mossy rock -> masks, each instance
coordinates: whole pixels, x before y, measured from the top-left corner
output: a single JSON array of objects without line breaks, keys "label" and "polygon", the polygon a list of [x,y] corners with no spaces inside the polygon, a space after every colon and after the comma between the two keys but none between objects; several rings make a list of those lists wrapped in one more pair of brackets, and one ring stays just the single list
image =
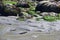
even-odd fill
[{"label": "mossy rock", "polygon": [[44,16],[43,18],[44,20],[52,22],[52,21],[56,21],[57,20],[56,17],[52,16]]},{"label": "mossy rock", "polygon": [[17,4],[17,2],[11,1],[3,1],[4,4]]},{"label": "mossy rock", "polygon": [[35,15],[36,14],[35,11],[28,11],[28,14]]}]

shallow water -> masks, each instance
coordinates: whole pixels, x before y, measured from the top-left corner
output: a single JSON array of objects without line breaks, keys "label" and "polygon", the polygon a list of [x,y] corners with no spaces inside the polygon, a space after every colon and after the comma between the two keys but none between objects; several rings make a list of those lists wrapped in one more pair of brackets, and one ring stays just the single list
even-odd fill
[{"label": "shallow water", "polygon": [[[59,28],[60,24],[60,21],[59,20],[52,22],[45,21],[43,20],[37,21],[30,19],[25,20],[27,21],[21,21],[14,19],[16,18],[6,17],[0,17],[0,36],[1,40],[40,40],[40,39],[45,40],[43,39],[48,40],[57,40],[58,39],[59,40],[60,38],[59,39],[60,35],[60,26]],[[56,32],[57,31],[59,32]],[[53,34],[53,32],[54,32],[54,33]],[[37,36],[38,36],[38,37],[37,38]],[[15,39],[15,38],[16,38],[17,39]]]}]

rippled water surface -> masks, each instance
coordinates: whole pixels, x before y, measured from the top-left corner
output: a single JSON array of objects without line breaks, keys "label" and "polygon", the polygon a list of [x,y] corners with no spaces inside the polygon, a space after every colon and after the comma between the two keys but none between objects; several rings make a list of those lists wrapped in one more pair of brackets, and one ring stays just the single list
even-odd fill
[{"label": "rippled water surface", "polygon": [[[60,21],[58,20],[53,22],[49,22],[44,20],[37,21],[30,19],[25,20],[27,21],[22,21],[16,20],[16,17],[0,17],[0,32],[1,38],[0,36],[1,40],[40,40],[40,39],[45,40],[43,39],[48,40],[59,40],[59,36],[60,32],[59,33],[60,30],[60,26],[59,28],[60,24]],[[55,32],[56,31],[58,32]],[[46,37],[45,38],[45,36],[46,36]],[[57,36],[57,37],[56,38],[56,36]],[[17,39],[15,39],[15,38],[16,38]]]}]

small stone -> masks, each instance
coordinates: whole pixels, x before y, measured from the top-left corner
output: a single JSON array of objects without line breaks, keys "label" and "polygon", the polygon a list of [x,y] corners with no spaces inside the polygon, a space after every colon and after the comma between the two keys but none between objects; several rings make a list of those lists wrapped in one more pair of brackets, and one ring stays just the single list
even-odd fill
[{"label": "small stone", "polygon": [[16,29],[12,29],[14,30],[9,30],[12,31],[16,31]]},{"label": "small stone", "polygon": [[51,12],[48,14],[51,16],[57,16],[57,13]]},{"label": "small stone", "polygon": [[8,25],[13,25],[9,23]]},{"label": "small stone", "polygon": [[44,12],[40,14],[40,15],[44,16],[49,15],[48,12]]},{"label": "small stone", "polygon": [[20,34],[24,34],[28,32],[21,32],[23,33],[18,33]]}]

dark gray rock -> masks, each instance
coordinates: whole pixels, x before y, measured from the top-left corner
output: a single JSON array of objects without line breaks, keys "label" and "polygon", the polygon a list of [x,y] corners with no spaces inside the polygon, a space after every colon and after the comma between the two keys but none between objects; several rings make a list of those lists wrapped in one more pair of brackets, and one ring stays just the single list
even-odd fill
[{"label": "dark gray rock", "polygon": [[6,14],[8,16],[17,16],[17,12],[20,16],[21,12],[20,8],[19,8],[14,5],[5,5],[4,13],[5,12],[3,15]]},{"label": "dark gray rock", "polygon": [[16,6],[17,7],[29,8],[30,7],[29,4],[25,3],[17,3]]},{"label": "dark gray rock", "polygon": [[60,13],[60,9],[55,2],[45,2],[43,1],[41,2],[37,5],[35,10],[37,11],[46,12],[53,12]]},{"label": "dark gray rock", "polygon": [[3,15],[4,13],[4,7],[2,3],[0,3],[0,15]]},{"label": "dark gray rock", "polygon": [[26,34],[28,32],[21,32],[23,33],[18,33],[21,34]]}]

